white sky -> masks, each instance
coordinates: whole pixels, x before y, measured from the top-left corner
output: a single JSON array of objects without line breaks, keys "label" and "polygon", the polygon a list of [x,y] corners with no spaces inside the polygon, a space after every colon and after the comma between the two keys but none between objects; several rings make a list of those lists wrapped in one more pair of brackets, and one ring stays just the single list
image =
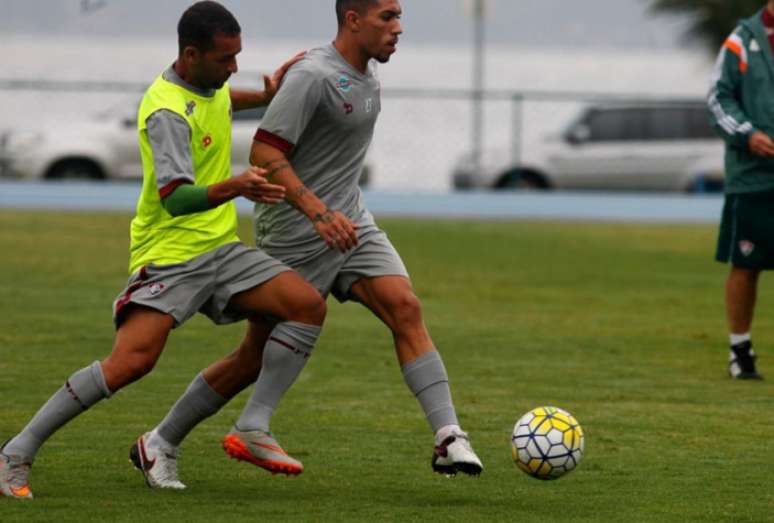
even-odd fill
[{"label": "white sky", "polygon": [[[686,21],[672,17],[655,16],[648,11],[649,0],[490,0],[493,7],[488,26],[488,41],[512,45],[542,47],[600,47],[665,49],[685,45],[681,36]],[[82,0],[0,0],[0,36],[15,34],[80,35],[164,35],[174,33],[177,20],[184,9],[193,2],[189,0],[87,0],[104,6],[86,15],[81,12]],[[335,29],[334,0],[222,0],[237,17],[243,28],[243,35],[252,39],[326,39],[331,37]],[[405,42],[468,42],[471,36],[471,29],[464,5],[467,0],[403,0]]]}]

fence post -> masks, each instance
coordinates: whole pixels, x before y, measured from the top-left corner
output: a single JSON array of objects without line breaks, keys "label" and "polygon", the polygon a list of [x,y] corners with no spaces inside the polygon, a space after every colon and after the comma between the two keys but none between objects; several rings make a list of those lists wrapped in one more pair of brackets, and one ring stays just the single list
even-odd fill
[{"label": "fence post", "polygon": [[523,127],[523,108],[525,97],[522,93],[514,93],[511,99],[512,125],[511,156],[511,164],[517,166],[521,163],[522,157]]}]

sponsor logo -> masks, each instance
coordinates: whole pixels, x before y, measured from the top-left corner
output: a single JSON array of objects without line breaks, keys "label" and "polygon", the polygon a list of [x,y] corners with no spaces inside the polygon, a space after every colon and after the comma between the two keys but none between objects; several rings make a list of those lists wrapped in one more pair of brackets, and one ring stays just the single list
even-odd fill
[{"label": "sponsor logo", "polygon": [[746,257],[750,256],[753,252],[756,246],[752,242],[745,240],[739,241],[739,248],[741,253]]},{"label": "sponsor logo", "polygon": [[371,113],[373,110],[373,100],[374,99],[370,98],[366,100],[366,111],[367,113]]},{"label": "sponsor logo", "polygon": [[194,101],[190,101],[186,103],[186,108],[185,112],[187,116],[191,116],[192,115],[194,111],[196,106],[196,102]]},{"label": "sponsor logo", "polygon": [[151,295],[152,296],[156,296],[161,293],[164,289],[165,287],[163,283],[154,283],[149,286],[149,291]]},{"label": "sponsor logo", "polygon": [[345,76],[341,76],[336,83],[336,88],[342,92],[347,93],[352,90],[353,86],[351,79]]},{"label": "sponsor logo", "polygon": [[343,105],[345,113],[346,114],[348,115],[353,113],[354,109],[353,105],[345,102]]},{"label": "sponsor logo", "polygon": [[213,142],[212,138],[209,134],[204,136],[202,140],[202,144],[205,149],[209,147]]}]

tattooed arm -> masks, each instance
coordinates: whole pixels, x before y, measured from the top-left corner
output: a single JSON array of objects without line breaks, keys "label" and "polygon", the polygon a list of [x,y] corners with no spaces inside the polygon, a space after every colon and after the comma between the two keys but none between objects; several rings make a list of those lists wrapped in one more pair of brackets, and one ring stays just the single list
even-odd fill
[{"label": "tattooed arm", "polygon": [[285,200],[310,220],[317,232],[329,247],[345,252],[357,245],[357,226],[340,212],[330,209],[310,190],[304,185],[295,172],[291,164],[283,153],[274,147],[262,142],[255,141],[252,147],[250,159],[250,163],[266,171],[264,176],[269,183],[285,187]]}]

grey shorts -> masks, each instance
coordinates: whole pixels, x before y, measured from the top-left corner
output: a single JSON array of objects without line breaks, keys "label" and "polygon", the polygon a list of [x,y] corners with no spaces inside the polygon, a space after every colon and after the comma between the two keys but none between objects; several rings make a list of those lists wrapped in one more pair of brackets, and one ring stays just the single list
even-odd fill
[{"label": "grey shorts", "polygon": [[339,302],[344,302],[351,299],[350,287],[360,279],[387,276],[395,276],[410,277],[402,260],[384,232],[374,225],[370,225],[358,230],[359,244],[353,249],[345,253],[330,248],[320,239],[320,249],[302,256],[284,249],[274,249],[266,248],[267,253],[288,265],[318,290],[323,297],[333,294]]},{"label": "grey shorts", "polygon": [[113,305],[113,319],[117,329],[120,325],[128,304],[132,303],[148,307],[170,315],[174,318],[176,328],[198,312],[205,314],[216,324],[226,324],[241,320],[245,317],[227,307],[233,295],[258,286],[291,269],[282,263],[263,252],[240,243],[231,243],[182,263],[166,265],[148,264],[130,277],[127,286],[119,295]]}]

